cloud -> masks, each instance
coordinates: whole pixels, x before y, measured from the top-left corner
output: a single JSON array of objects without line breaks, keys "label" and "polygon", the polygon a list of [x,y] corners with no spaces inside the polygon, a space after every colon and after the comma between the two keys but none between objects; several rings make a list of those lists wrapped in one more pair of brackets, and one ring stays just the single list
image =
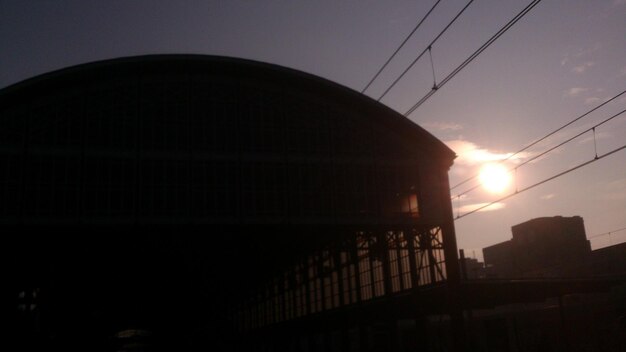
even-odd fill
[{"label": "cloud", "polygon": [[589,97],[585,99],[584,103],[587,105],[592,105],[599,104],[603,102],[607,101],[611,98],[609,97],[602,98],[594,96],[593,97]]},{"label": "cloud", "polygon": [[564,96],[569,97],[576,97],[583,93],[588,91],[589,90],[588,88],[578,87],[573,87],[564,92]]},{"label": "cloud", "polygon": [[540,199],[546,200],[553,199],[556,195],[552,193],[553,194],[548,194],[540,196]]},{"label": "cloud", "polygon": [[588,48],[580,49],[579,51],[572,55],[575,58],[580,58],[584,56],[586,56],[599,50],[602,48],[602,44],[600,42],[596,42],[592,47]]},{"label": "cloud", "polygon": [[579,73],[579,74],[583,73],[589,68],[595,65],[595,63],[591,61],[589,61],[582,64],[576,66],[572,69],[575,73]]},{"label": "cloud", "polygon": [[503,160],[508,158],[512,162],[517,162],[524,158],[528,157],[529,153],[519,153],[513,156],[513,153],[502,153],[491,151],[485,148],[481,148],[474,143],[467,141],[458,139],[456,140],[445,141],[444,143],[456,153],[458,157],[455,161],[456,164],[466,165],[470,166],[486,162]]},{"label": "cloud", "polygon": [[596,42],[593,46],[585,48],[580,48],[573,52],[569,52],[563,55],[561,62],[561,66],[565,66],[570,64],[575,65],[572,69],[574,72],[581,73],[596,63],[592,61],[580,62],[590,56],[595,52],[601,49],[603,45],[599,42]]},{"label": "cloud", "polygon": [[498,210],[505,208],[506,204],[501,202],[497,202],[490,205],[489,204],[491,203],[477,203],[465,205],[458,208],[458,213],[461,215],[475,210],[478,209],[477,212],[495,211]]},{"label": "cloud", "polygon": [[463,126],[457,123],[451,122],[427,122],[422,124],[420,124],[424,127],[431,128],[437,130],[444,130],[442,131],[448,130],[455,131],[463,129]]}]

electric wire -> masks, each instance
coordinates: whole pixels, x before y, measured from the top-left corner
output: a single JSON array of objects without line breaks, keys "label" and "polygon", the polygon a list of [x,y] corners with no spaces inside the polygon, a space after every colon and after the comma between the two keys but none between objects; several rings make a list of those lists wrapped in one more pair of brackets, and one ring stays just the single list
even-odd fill
[{"label": "electric wire", "polygon": [[[596,128],[610,121],[626,112],[626,109],[617,113],[597,124],[581,132],[558,144],[550,148],[539,154],[532,157],[518,165],[507,170],[507,173],[518,169],[523,166],[549,153],[562,146],[591,131],[595,131]],[[452,198],[460,197],[480,187],[482,185],[478,184],[456,195]],[[595,144],[595,133],[594,136],[594,145],[595,157],[597,157],[597,147]]]},{"label": "electric wire", "polygon": [[590,237],[588,237],[588,239],[592,239],[607,235],[610,235],[614,233],[626,230],[626,227],[622,228],[613,230],[603,233],[594,235]]},{"label": "electric wire", "polygon": [[477,212],[494,204],[502,201],[543,184],[559,177],[583,167],[613,154],[624,149],[626,149],[626,145],[624,145],[606,153],[596,157],[586,162],[580,164],[557,174],[536,183],[501,198],[488,203],[470,211],[461,215],[457,215],[457,217],[453,220],[457,220]]},{"label": "electric wire", "polygon": [[469,6],[475,0],[470,0],[463,8],[448,24],[435,38],[411,63],[392,83],[380,96],[376,101],[380,101],[404,76],[415,64],[432,46],[452,25],[461,15]]},{"label": "electric wire", "polygon": [[442,0],[437,0],[436,2],[430,9],[426,14],[418,23],[400,45],[387,60],[368,83],[362,90],[361,93],[364,93],[378,77],[391,61],[413,35],[426,19],[433,11]]},{"label": "electric wire", "polygon": [[439,90],[443,86],[454,77],[494,42],[536,6],[542,0],[534,0],[528,5],[512,19],[477,50],[472,54],[460,65],[456,68],[445,78],[437,85],[435,86],[406,112],[404,115],[408,116]]},{"label": "electric wire", "polygon": [[[503,159],[502,159],[497,162],[503,162],[523,152],[557,133],[576,122],[592,113],[607,104],[613,101],[626,93],[626,89],[620,93],[614,96],[608,100],[600,104],[569,122],[535,141]],[[475,175],[460,182],[449,189],[452,190],[478,177],[478,174]]]}]

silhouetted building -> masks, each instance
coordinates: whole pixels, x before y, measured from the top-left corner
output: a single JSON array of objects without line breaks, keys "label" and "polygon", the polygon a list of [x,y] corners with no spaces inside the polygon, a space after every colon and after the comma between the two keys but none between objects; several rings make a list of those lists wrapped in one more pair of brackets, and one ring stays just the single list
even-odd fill
[{"label": "silhouetted building", "polygon": [[[469,330],[473,332],[476,345],[486,350],[511,351],[581,351],[592,350],[619,351],[623,349],[626,333],[626,243],[591,251],[585,233],[583,220],[580,216],[568,217],[557,216],[534,219],[512,227],[513,239],[483,249],[488,278],[497,278],[483,282],[500,282],[507,286],[519,282],[521,287],[506,287],[511,298],[517,295],[516,291],[524,285],[528,300],[511,299],[505,304],[497,305],[490,309],[472,310],[473,323]],[[568,292],[558,289],[550,295],[545,295],[542,291],[560,284],[569,288]],[[616,283],[601,289],[596,285],[605,285],[609,280]],[[496,291],[483,293],[493,295]]]},{"label": "silhouetted building", "polygon": [[487,278],[511,278],[517,276],[517,270],[515,266],[515,261],[513,257],[513,242],[511,240],[503,242],[484,248],[483,251],[484,262]]},{"label": "silhouetted building", "polygon": [[461,269],[465,271],[464,274],[464,278],[471,280],[474,279],[482,279],[486,278],[486,273],[485,268],[483,262],[479,262],[476,258],[461,258],[465,262],[461,264]]},{"label": "silhouetted building", "polygon": [[591,248],[586,236],[583,220],[580,216],[568,217],[555,216],[551,217],[536,218],[512,227],[513,238],[509,241],[500,243],[483,249],[485,261],[489,276],[501,278],[571,277],[582,276],[589,276],[590,272],[588,263],[591,255]]},{"label": "silhouetted building", "polygon": [[[3,250],[12,271],[9,281],[11,301],[31,329],[14,328],[63,349],[109,339],[114,346],[137,340],[146,347],[159,335],[161,346],[176,346],[182,336],[198,345],[213,346],[235,334],[396,295],[459,278],[447,173],[455,156],[443,143],[403,116],[365,96],[318,77],[272,65],[230,58],[186,55],[167,55],[118,59],[76,66],[29,79],[0,91],[0,223],[5,225]],[[321,328],[345,332],[352,328],[390,332],[379,327],[376,313],[370,322],[346,322],[344,326],[315,325]],[[381,342],[367,340],[360,334],[362,350]],[[29,300],[42,299],[35,317]],[[290,333],[275,340],[289,343]],[[34,240],[29,237],[36,232],[46,237]]]},{"label": "silhouetted building", "polygon": [[607,275],[626,274],[626,243],[623,243],[614,245],[594,250],[591,253],[591,266],[594,275],[599,276]]}]

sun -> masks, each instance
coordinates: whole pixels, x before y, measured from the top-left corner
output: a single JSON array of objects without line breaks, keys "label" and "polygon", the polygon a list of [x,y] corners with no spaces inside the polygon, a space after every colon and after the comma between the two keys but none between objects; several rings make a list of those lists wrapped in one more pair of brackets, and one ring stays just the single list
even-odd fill
[{"label": "sun", "polygon": [[483,165],[480,171],[479,175],[479,179],[483,187],[488,191],[494,193],[501,193],[506,190],[509,185],[511,181],[511,177],[509,172],[505,166],[501,164],[496,164],[492,163]]}]

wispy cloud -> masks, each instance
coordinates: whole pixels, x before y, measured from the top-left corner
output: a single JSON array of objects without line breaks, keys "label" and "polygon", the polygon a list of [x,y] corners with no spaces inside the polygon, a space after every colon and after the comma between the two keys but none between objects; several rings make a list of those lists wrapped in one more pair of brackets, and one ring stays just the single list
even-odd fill
[{"label": "wispy cloud", "polygon": [[564,92],[564,96],[569,97],[575,97],[579,96],[583,93],[589,91],[589,89],[588,88],[578,87],[572,87]]},{"label": "wispy cloud", "polygon": [[422,124],[420,124],[424,127],[442,131],[450,130],[451,131],[457,131],[463,129],[463,126],[457,123],[451,122],[427,122]]},{"label": "wispy cloud", "polygon": [[587,56],[601,49],[602,48],[602,44],[600,42],[596,42],[592,47],[584,48],[579,49],[577,52],[572,55],[572,57],[577,58],[579,58]]},{"label": "wispy cloud", "polygon": [[540,196],[540,199],[544,200],[548,200],[553,199],[556,195],[553,193],[549,194],[548,194]]},{"label": "wispy cloud", "polygon": [[587,98],[586,98],[584,103],[587,105],[592,105],[601,103],[603,100],[602,98],[596,97],[589,97]]},{"label": "wispy cloud", "polygon": [[[582,73],[588,68],[596,64],[588,58],[594,53],[602,48],[602,44],[600,42],[596,42],[593,46],[584,48],[580,48],[572,52],[569,52],[564,55],[561,60],[561,66],[574,65],[571,71],[578,73]],[[584,60],[584,62],[580,62]]]},{"label": "wispy cloud", "polygon": [[499,210],[505,208],[506,204],[501,202],[497,202],[490,205],[487,205],[490,203],[477,203],[465,205],[458,208],[458,211],[460,215],[479,209],[478,212],[494,211]]},{"label": "wispy cloud", "polygon": [[457,139],[458,140],[445,141],[446,145],[454,151],[458,156],[454,163],[465,165],[474,165],[486,162],[503,160],[510,157],[509,161],[516,162],[528,156],[528,153],[520,153],[512,157],[513,153],[505,153],[493,151],[480,147],[476,144],[465,140]]},{"label": "wispy cloud", "polygon": [[611,98],[609,97],[605,97],[603,98],[595,96],[591,96],[593,97],[587,97],[584,102],[587,105],[594,105],[602,103],[609,100]]},{"label": "wispy cloud", "polygon": [[595,65],[596,64],[592,61],[588,61],[579,65],[574,66],[572,70],[574,72],[580,74],[584,73],[587,69]]}]

